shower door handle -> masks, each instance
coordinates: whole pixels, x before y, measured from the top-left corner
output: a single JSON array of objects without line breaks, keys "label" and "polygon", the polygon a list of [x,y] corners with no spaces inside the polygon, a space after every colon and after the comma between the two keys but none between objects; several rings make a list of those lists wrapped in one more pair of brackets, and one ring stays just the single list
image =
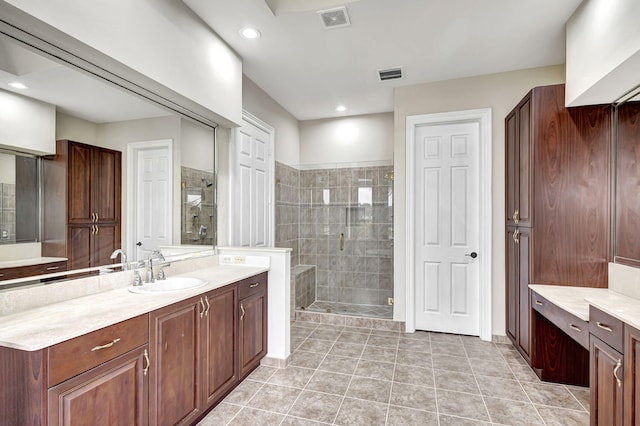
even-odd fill
[{"label": "shower door handle", "polygon": [[344,233],[341,233],[340,236],[339,243],[339,247],[340,251],[343,251],[344,249]]}]

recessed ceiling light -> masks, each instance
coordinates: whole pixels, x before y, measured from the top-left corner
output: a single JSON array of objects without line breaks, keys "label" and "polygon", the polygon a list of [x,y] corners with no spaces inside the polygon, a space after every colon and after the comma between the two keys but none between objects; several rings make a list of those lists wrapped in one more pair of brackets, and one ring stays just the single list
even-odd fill
[{"label": "recessed ceiling light", "polygon": [[336,111],[341,112],[345,112],[347,109],[344,105],[340,105],[336,107]]},{"label": "recessed ceiling light", "polygon": [[12,82],[7,84],[13,88],[23,90],[28,88],[27,86],[22,83],[18,82]]},{"label": "recessed ceiling light", "polygon": [[254,28],[250,27],[243,27],[239,32],[242,37],[248,39],[256,39],[260,37],[261,35],[260,31]]}]

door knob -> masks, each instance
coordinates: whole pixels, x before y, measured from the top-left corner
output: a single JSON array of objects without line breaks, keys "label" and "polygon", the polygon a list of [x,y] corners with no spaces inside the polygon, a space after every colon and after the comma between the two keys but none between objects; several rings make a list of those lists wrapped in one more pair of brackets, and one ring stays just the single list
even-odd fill
[{"label": "door knob", "polygon": [[136,245],[137,246],[139,247],[143,245],[142,244],[141,242],[137,242]]},{"label": "door knob", "polygon": [[479,255],[475,252],[471,252],[470,254],[465,254],[465,256],[468,256],[472,258],[473,259],[474,259]]}]

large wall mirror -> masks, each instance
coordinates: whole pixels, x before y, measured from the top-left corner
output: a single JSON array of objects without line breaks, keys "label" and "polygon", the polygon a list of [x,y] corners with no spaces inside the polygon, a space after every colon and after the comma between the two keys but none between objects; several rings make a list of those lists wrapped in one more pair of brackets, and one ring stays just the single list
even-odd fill
[{"label": "large wall mirror", "polygon": [[[55,181],[45,173],[55,156],[38,154],[21,140],[24,132],[35,129],[46,142],[55,147],[56,140],[67,140],[90,146],[121,153],[121,201],[118,235],[120,246],[128,255],[128,262],[145,260],[153,250],[162,249],[165,254],[213,250],[216,243],[216,206],[215,129],[169,110],[97,78],[58,62],[0,33],[0,113],[5,116],[0,121],[5,130],[0,130],[0,271],[16,265],[26,265],[39,257],[65,258],[63,251],[52,254],[43,252],[43,247],[51,244],[43,229],[52,215],[62,214],[50,205],[52,199],[63,205],[65,183]],[[122,261],[122,256],[112,260],[103,256],[92,268],[99,271]],[[15,106],[32,104],[36,106],[35,116]],[[5,279],[0,276],[0,291]],[[17,131],[4,131],[14,126]]]},{"label": "large wall mirror", "polygon": [[616,148],[615,187],[615,246],[614,258],[615,262],[640,267],[640,88],[637,88],[616,105],[614,124],[614,139]]}]

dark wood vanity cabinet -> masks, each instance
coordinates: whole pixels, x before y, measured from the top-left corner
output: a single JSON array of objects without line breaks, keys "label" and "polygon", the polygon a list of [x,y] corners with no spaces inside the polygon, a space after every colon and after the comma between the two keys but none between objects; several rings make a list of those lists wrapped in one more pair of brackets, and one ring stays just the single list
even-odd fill
[{"label": "dark wood vanity cabinet", "polygon": [[58,140],[56,147],[56,156],[43,162],[44,199],[43,206],[44,229],[43,234],[43,255],[69,258],[69,269],[85,268],[113,263],[109,256],[116,248],[120,248],[121,232],[121,152],[66,140]]},{"label": "dark wood vanity cabinet", "polygon": [[591,380],[590,387],[591,396],[590,407],[590,419],[593,426],[600,425],[623,426],[623,412],[624,384],[622,379],[624,359],[623,354],[591,334],[590,343],[590,376]]},{"label": "dark wood vanity cabinet", "polygon": [[240,379],[244,378],[254,369],[259,365],[261,359],[266,355],[267,349],[267,279],[266,272],[255,277],[242,281],[238,284],[239,294],[239,348],[238,346],[239,357]]},{"label": "dark wood vanity cabinet", "polygon": [[624,331],[624,353],[625,357],[624,364],[624,417],[626,425],[640,425],[640,330],[625,324]]},{"label": "dark wood vanity cabinet", "polygon": [[[530,361],[532,340],[528,284],[566,285],[590,287],[607,287],[607,264],[611,257],[610,242],[610,203],[611,107],[606,105],[571,108],[564,108],[564,84],[533,88],[505,118],[506,168],[506,304],[507,334],[525,358]],[[520,242],[515,245],[509,240],[518,235]],[[529,244],[523,249],[524,239]]]},{"label": "dark wood vanity cabinet", "polygon": [[152,364],[150,379],[150,424],[190,424],[220,400],[254,369],[259,365],[267,350],[267,307],[266,303],[267,273],[263,273],[177,304],[152,312],[150,318],[150,340]]}]

